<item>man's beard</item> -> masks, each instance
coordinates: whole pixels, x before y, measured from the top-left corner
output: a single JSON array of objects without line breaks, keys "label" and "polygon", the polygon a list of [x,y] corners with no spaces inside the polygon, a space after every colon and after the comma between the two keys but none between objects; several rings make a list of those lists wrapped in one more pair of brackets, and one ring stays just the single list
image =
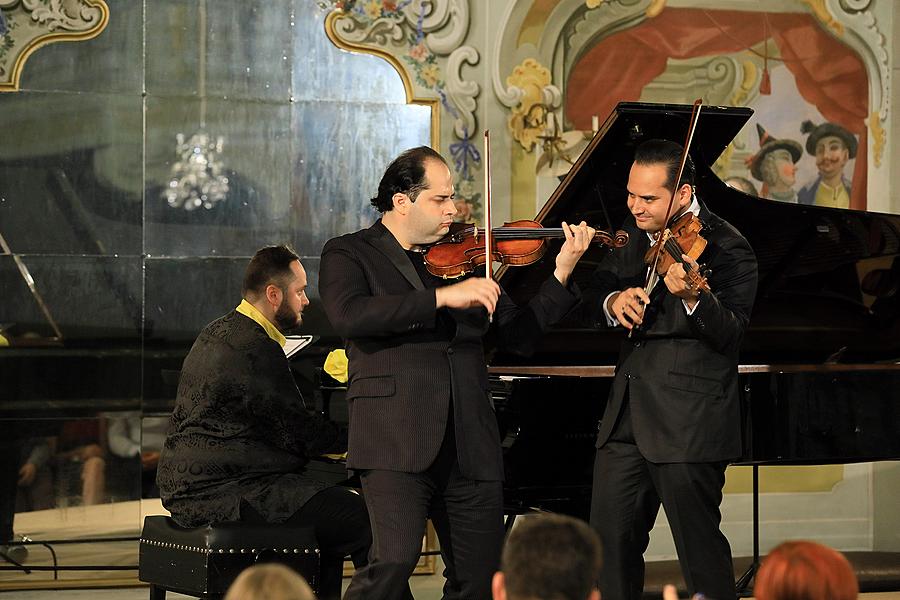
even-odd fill
[{"label": "man's beard", "polygon": [[274,317],[276,327],[283,333],[299,326],[302,321],[302,316],[298,316],[298,313],[293,312],[286,301],[282,301]]}]

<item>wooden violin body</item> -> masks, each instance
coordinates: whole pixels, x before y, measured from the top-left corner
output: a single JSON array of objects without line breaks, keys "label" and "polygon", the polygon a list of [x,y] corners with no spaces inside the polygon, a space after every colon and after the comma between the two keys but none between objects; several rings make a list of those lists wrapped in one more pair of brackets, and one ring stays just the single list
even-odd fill
[{"label": "wooden violin body", "polygon": [[644,258],[646,264],[651,265],[655,262],[657,275],[664,276],[675,262],[684,264],[691,284],[696,289],[709,292],[710,288],[706,279],[698,270],[685,263],[681,255],[686,255],[696,262],[705,249],[707,244],[706,240],[700,234],[703,224],[697,216],[690,212],[687,212],[674,221],[672,225],[661,233],[658,241],[651,246],[647,251]]},{"label": "wooden violin body", "polygon": [[[456,278],[467,274],[486,263],[486,250],[484,240],[484,229],[470,224],[454,223],[446,236],[427,250],[424,258],[428,271],[437,276],[448,278]],[[544,228],[537,221],[519,220],[492,229],[492,260],[505,265],[520,266],[533,264],[542,258],[547,248],[546,240],[565,237],[562,228]],[[618,230],[614,235],[598,229],[592,241],[616,248],[624,246],[628,241],[628,233]]]}]

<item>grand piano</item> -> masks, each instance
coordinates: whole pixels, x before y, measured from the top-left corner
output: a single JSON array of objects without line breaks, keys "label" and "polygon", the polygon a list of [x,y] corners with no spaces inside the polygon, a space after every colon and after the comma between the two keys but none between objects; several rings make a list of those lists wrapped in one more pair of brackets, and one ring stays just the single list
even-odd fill
[{"label": "grand piano", "polygon": [[[690,152],[697,168],[697,192],[710,209],[737,227],[752,245],[759,262],[759,288],[739,361],[744,427],[742,464],[819,464],[900,459],[900,253],[900,216],[793,204],[762,199],[726,186],[713,171],[713,164],[753,113],[749,108],[703,106]],[[587,329],[563,321],[548,334],[536,354],[526,359],[497,351],[489,358],[492,390],[505,451],[507,505],[514,509],[534,507],[586,517],[588,512],[595,436],[613,374],[623,330]],[[628,215],[625,200],[625,186],[635,147],[648,138],[663,138],[684,143],[692,106],[621,103],[600,129],[536,218],[547,228],[583,219],[604,229],[617,230]],[[553,269],[553,260],[524,268],[510,268],[500,274],[501,285],[518,303],[528,299]],[[608,248],[596,248],[584,256],[572,277],[584,285]]]}]

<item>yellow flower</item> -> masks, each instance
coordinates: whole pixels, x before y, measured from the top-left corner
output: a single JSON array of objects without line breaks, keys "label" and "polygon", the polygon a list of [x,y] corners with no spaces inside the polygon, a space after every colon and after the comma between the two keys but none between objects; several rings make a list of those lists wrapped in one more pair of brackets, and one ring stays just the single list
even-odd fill
[{"label": "yellow flower", "polygon": [[347,383],[348,379],[348,360],[344,349],[338,349],[331,351],[327,356],[323,368],[324,371],[334,379],[342,383]]},{"label": "yellow flower", "polygon": [[420,76],[428,87],[432,87],[436,84],[440,77],[440,72],[438,66],[433,64],[425,67],[420,71]]},{"label": "yellow flower", "polygon": [[378,18],[381,16],[382,8],[380,0],[371,0],[365,4],[364,9],[365,13],[369,19],[373,20]]}]

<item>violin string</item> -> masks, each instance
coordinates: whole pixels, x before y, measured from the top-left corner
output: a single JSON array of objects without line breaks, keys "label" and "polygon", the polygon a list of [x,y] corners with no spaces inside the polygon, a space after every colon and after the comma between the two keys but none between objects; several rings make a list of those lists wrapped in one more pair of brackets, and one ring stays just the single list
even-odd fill
[{"label": "violin string", "polygon": [[665,243],[665,247],[669,254],[677,261],[682,263],[684,262],[681,257],[682,251],[679,245],[675,242],[673,238],[669,238]]}]

